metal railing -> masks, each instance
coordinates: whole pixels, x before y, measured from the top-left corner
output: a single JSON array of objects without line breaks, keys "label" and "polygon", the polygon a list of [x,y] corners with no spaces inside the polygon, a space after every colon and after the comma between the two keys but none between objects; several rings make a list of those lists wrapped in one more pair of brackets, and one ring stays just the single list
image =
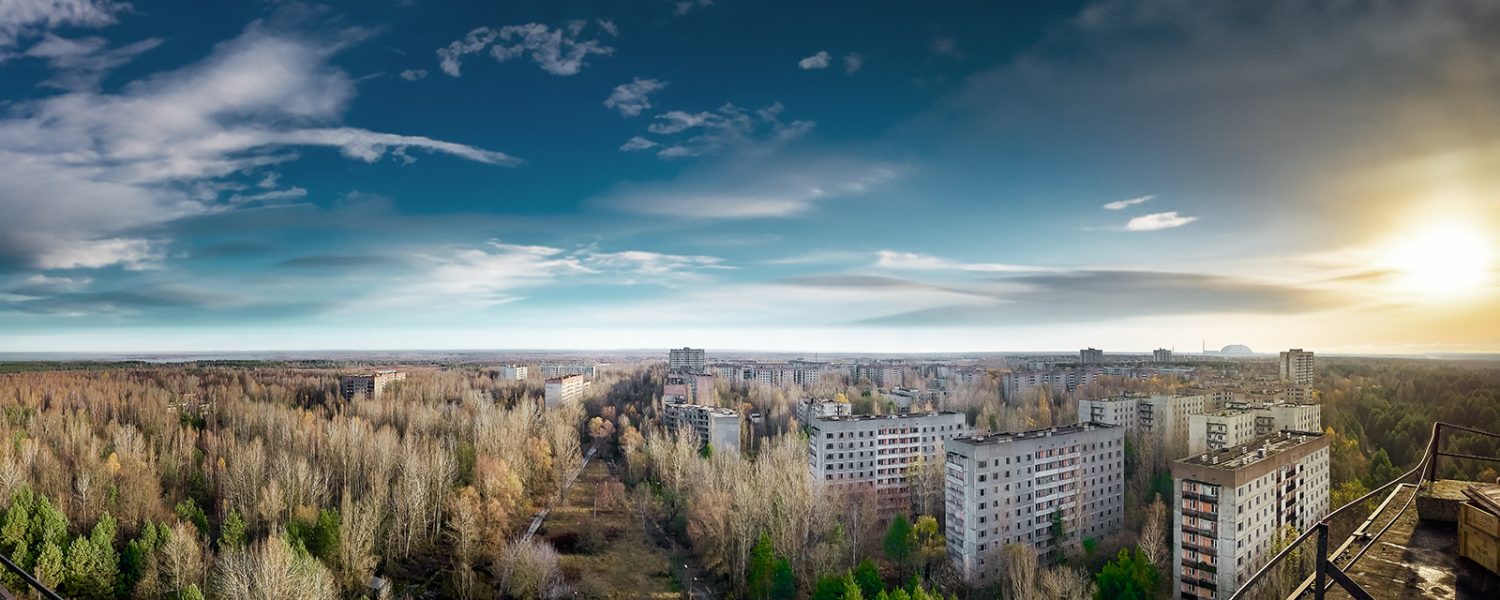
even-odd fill
[{"label": "metal railing", "polygon": [[[1373,596],[1350,578],[1344,570],[1353,566],[1377,540],[1398,521],[1415,500],[1422,484],[1436,481],[1438,459],[1442,457],[1500,463],[1500,457],[1487,457],[1441,450],[1444,430],[1457,430],[1500,440],[1500,434],[1443,422],[1435,422],[1424,455],[1413,468],[1355,500],[1329,513],[1310,529],[1302,533],[1272,558],[1234,592],[1229,600],[1242,600],[1279,565],[1310,539],[1315,541],[1314,572],[1302,581],[1287,598],[1295,599],[1311,591],[1315,600],[1322,600],[1335,583],[1355,600],[1374,600]],[[1330,554],[1328,544],[1330,525],[1333,519],[1376,498],[1388,490],[1392,491],[1349,537],[1346,541]],[[1396,492],[1403,486],[1413,487],[1411,493],[1395,516],[1375,533],[1369,535],[1368,530],[1396,497]],[[1357,539],[1371,540],[1352,555],[1343,568],[1334,563],[1334,559],[1342,556]],[[1404,481],[1415,475],[1416,479],[1411,484]]]},{"label": "metal railing", "polygon": [[[30,587],[38,592],[42,598],[49,600],[63,600],[63,597],[36,579],[33,575],[14,563],[7,557],[0,555],[0,563],[4,568],[20,578]],[[0,590],[5,590],[1,586]]]}]

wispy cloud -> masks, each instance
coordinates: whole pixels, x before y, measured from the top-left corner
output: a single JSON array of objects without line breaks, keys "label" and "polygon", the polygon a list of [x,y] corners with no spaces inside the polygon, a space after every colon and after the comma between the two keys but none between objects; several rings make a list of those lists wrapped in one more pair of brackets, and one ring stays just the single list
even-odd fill
[{"label": "wispy cloud", "polygon": [[658,157],[671,159],[701,156],[732,149],[744,150],[754,145],[775,146],[800,138],[814,127],[814,122],[801,120],[783,122],[780,115],[785,109],[779,102],[753,112],[727,103],[714,111],[690,112],[675,110],[656,115],[647,129],[649,133],[660,136],[661,142],[637,135],[620,148],[626,151],[641,151],[655,149]]},{"label": "wispy cloud", "polygon": [[865,59],[863,55],[857,52],[851,52],[842,57],[846,74],[852,75],[860,70],[863,66]]},{"label": "wispy cloud", "polygon": [[630,83],[618,85],[612,91],[610,95],[603,103],[605,107],[617,110],[623,117],[638,117],[642,112],[651,108],[650,95],[664,89],[668,83],[655,79],[648,79],[634,78]]},{"label": "wispy cloud", "polygon": [[128,63],[141,54],[157,47],[162,41],[158,38],[150,38],[115,48],[109,48],[108,42],[103,37],[90,37],[74,39],[63,38],[49,33],[43,39],[26,50],[23,56],[45,60],[54,73],[43,85],[68,90],[94,90],[110,70]]},{"label": "wispy cloud", "polygon": [[400,77],[407,81],[417,81],[426,78],[428,75],[428,71],[424,69],[409,69],[401,71]]},{"label": "wispy cloud", "polygon": [[[497,61],[503,62],[528,56],[543,70],[554,75],[569,76],[577,74],[586,64],[586,59],[591,56],[608,56],[615,50],[596,39],[583,39],[582,35],[588,23],[579,19],[554,28],[538,23],[506,26],[498,28],[482,27],[474,29],[463,38],[437,50],[443,72],[452,77],[461,76],[462,57],[486,51]],[[609,34],[611,27],[607,27],[599,26]]]},{"label": "wispy cloud", "polygon": [[117,19],[117,15],[130,9],[129,3],[110,0],[6,0],[0,7],[0,53],[15,45],[20,38],[62,27],[96,28],[114,24]]},{"label": "wispy cloud", "polygon": [[819,202],[865,194],[894,180],[902,170],[895,164],[876,161],[834,158],[799,160],[795,158],[764,158],[746,157],[690,173],[674,181],[649,184],[624,185],[595,201],[608,207],[636,213],[690,219],[726,219],[783,218],[810,212]]},{"label": "wispy cloud", "polygon": [[1183,216],[1174,210],[1169,212],[1155,213],[1137,217],[1130,219],[1123,228],[1125,231],[1138,232],[1153,231],[1181,227],[1192,223],[1199,218],[1192,216]]},{"label": "wispy cloud", "polygon": [[1124,200],[1120,200],[1107,203],[1101,206],[1107,210],[1122,210],[1129,207],[1145,203],[1155,198],[1155,194],[1138,197]]},{"label": "wispy cloud", "polygon": [[986,262],[962,262],[925,254],[887,250],[876,251],[875,267],[884,269],[926,271],[959,271],[989,273],[1028,273],[1054,270],[1044,267],[1006,263]]},{"label": "wispy cloud", "polygon": [[929,48],[933,55],[956,59],[961,59],[965,57],[964,53],[959,50],[956,40],[947,36],[937,36],[932,41]]},{"label": "wispy cloud", "polygon": [[799,68],[803,70],[818,70],[827,68],[830,64],[831,60],[830,54],[826,51],[820,51],[815,54],[802,59],[798,63]]},{"label": "wispy cloud", "polygon": [[680,0],[675,3],[673,7],[673,14],[677,16],[687,15],[695,10],[711,6],[714,4],[714,0]]}]

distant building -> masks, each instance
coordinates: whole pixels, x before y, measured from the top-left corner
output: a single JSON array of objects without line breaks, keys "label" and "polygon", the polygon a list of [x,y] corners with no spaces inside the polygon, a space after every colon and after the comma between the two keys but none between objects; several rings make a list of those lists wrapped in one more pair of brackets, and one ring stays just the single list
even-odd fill
[{"label": "distant building", "polygon": [[552,408],[572,404],[578,401],[588,388],[588,382],[582,374],[573,374],[560,377],[555,377],[547,379],[544,385],[544,398],[546,408]]},{"label": "distant building", "polygon": [[529,370],[527,366],[521,365],[508,365],[499,368],[499,379],[506,380],[521,381],[527,378]]},{"label": "distant building", "polygon": [[1171,362],[1172,360],[1173,350],[1162,348],[1157,349],[1153,350],[1153,361],[1160,363]]},{"label": "distant building", "polygon": [[740,432],[741,424],[739,412],[730,409],[676,402],[663,402],[663,423],[671,431],[691,431],[701,443],[709,445],[714,452],[722,452],[738,455],[740,448]]},{"label": "distant building", "polygon": [[1313,385],[1313,374],[1314,352],[1299,349],[1293,349],[1279,353],[1279,366],[1280,380],[1294,384],[1309,386]]},{"label": "distant building", "polygon": [[1171,455],[1181,456],[1188,446],[1188,436],[1190,429],[1190,416],[1211,410],[1214,406],[1208,395],[1154,395],[1142,400],[1139,405],[1138,424],[1139,430],[1160,442],[1163,449]]},{"label": "distant building", "polygon": [[1100,364],[1104,362],[1103,357],[1103,350],[1090,347],[1091,348],[1080,350],[1080,362],[1085,365],[1094,364]]},{"label": "distant building", "polygon": [[670,398],[674,401],[693,404],[714,405],[714,375],[695,373],[670,373],[665,376],[664,380],[662,397],[664,402]]},{"label": "distant building", "polygon": [[368,399],[379,399],[389,387],[396,382],[402,381],[407,377],[404,372],[386,369],[364,374],[341,376],[339,383],[340,394],[345,400],[349,400],[358,395],[362,395]]},{"label": "distant building", "polygon": [[544,364],[539,367],[541,375],[545,378],[555,378],[564,377],[570,375],[581,375],[591,378],[596,377],[602,365],[597,365],[578,363],[563,363],[559,364]]},{"label": "distant building", "polygon": [[668,362],[669,370],[676,371],[687,371],[697,373],[705,371],[706,355],[705,350],[685,347],[670,349]]},{"label": "distant building", "polygon": [[1188,453],[1195,454],[1240,445],[1257,436],[1257,414],[1248,408],[1230,408],[1189,415]]},{"label": "distant building", "polygon": [[1174,482],[1173,554],[1173,596],[1184,598],[1227,599],[1274,555],[1273,539],[1279,529],[1288,525],[1304,533],[1329,511],[1329,440],[1321,433],[1284,431],[1252,439],[1246,444],[1210,451],[1176,461],[1170,466]]},{"label": "distant building", "polygon": [[[1035,549],[1043,562],[1054,562],[1062,557],[1061,549],[1084,538],[1102,539],[1122,528],[1124,511],[1124,430],[1119,427],[1090,423],[1043,430],[956,438],[946,443],[945,476],[945,532],[950,560],[963,579],[974,587],[995,582],[1001,574],[1000,550],[1007,544],[1023,544]],[[1053,518],[1061,518],[1068,540],[1052,540]]]},{"label": "distant building", "polygon": [[1146,397],[1137,395],[1128,394],[1119,396],[1097,399],[1079,399],[1077,414],[1080,423],[1092,422],[1121,428],[1125,433],[1138,431],[1140,404]]},{"label": "distant building", "polygon": [[909,412],[916,403],[920,402],[923,395],[921,391],[916,389],[910,388],[897,387],[884,394],[885,400],[892,402],[899,412]]},{"label": "distant building", "polygon": [[907,469],[920,455],[933,462],[941,461],[944,441],[968,434],[969,429],[962,413],[934,412],[925,414],[838,416],[816,418],[807,423],[810,471],[814,478],[829,485],[871,489],[875,495],[878,511],[885,518],[908,514],[912,504],[907,479]]}]

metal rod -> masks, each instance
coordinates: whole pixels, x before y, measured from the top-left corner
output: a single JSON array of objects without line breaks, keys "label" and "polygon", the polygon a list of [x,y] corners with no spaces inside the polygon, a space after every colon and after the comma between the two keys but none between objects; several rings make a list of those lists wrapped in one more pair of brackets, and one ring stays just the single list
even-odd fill
[{"label": "metal rod", "polygon": [[1327,574],[1328,561],[1327,556],[1328,532],[1328,523],[1320,522],[1314,527],[1317,532],[1315,573],[1314,596],[1315,600],[1324,600],[1325,594],[1325,581]]},{"label": "metal rod", "polygon": [[48,600],[63,600],[62,597],[36,579],[30,574],[13,562],[7,557],[0,555],[0,561],[6,569],[18,576],[29,586],[37,591],[44,598]]}]

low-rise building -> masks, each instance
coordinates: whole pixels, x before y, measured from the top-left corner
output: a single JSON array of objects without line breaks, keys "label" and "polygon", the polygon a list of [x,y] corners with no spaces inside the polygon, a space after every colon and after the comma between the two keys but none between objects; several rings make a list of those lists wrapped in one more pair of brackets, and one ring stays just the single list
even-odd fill
[{"label": "low-rise building", "polygon": [[364,374],[340,376],[339,387],[341,396],[346,400],[352,399],[356,396],[361,395],[368,399],[379,399],[389,387],[397,382],[406,380],[406,373],[396,370],[386,369]]},{"label": "low-rise building", "polygon": [[498,377],[503,380],[524,381],[527,377],[529,373],[529,368],[524,365],[509,365],[498,368]]},{"label": "low-rise building", "polygon": [[[1120,530],[1124,519],[1124,428],[1102,424],[1087,423],[1027,432],[977,435],[950,440],[946,445],[945,470],[945,532],[950,560],[966,582],[976,586],[995,582],[1001,574],[1000,550],[1008,544],[1023,544],[1035,549],[1043,562],[1054,562],[1064,554],[1061,550],[1084,539],[1100,539]],[[1054,522],[1060,522],[1064,540],[1054,540]]]},{"label": "low-rise building", "polygon": [[546,408],[554,408],[565,405],[570,405],[577,402],[587,390],[589,383],[583,374],[575,374],[547,379],[544,385],[544,399]]},{"label": "low-rise building", "polygon": [[1188,599],[1227,599],[1274,555],[1273,541],[1281,528],[1289,526],[1299,532],[1305,531],[1326,515],[1329,509],[1329,441],[1322,433],[1283,431],[1252,439],[1246,444],[1210,451],[1176,461],[1170,466],[1174,482],[1173,505],[1173,540],[1172,597]]},{"label": "low-rise building", "polygon": [[852,405],[848,402],[840,402],[836,400],[807,398],[797,404],[795,415],[798,421],[804,424],[821,417],[851,416],[852,412]]},{"label": "low-rise building", "polygon": [[820,417],[807,422],[810,471],[814,479],[833,486],[864,487],[874,491],[880,515],[888,517],[910,513],[911,497],[908,481],[908,468],[921,456],[934,465],[941,460],[945,441],[969,434],[964,414],[949,412],[933,412],[921,414],[837,416]]}]

